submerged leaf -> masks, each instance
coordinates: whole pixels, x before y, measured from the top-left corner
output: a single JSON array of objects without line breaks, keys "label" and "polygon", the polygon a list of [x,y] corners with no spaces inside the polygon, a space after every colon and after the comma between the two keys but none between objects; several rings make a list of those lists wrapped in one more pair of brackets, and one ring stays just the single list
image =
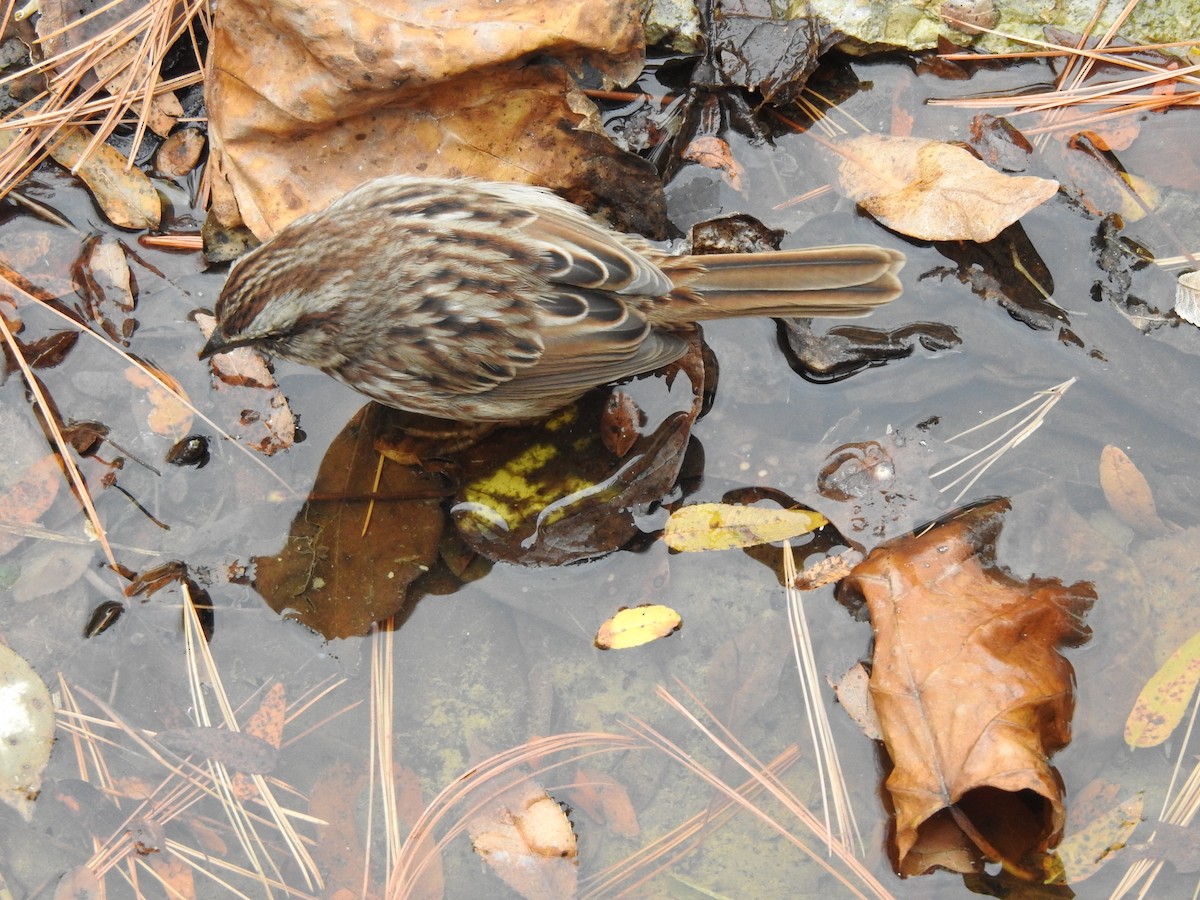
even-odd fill
[{"label": "submerged leaf", "polygon": [[1102,450],[1100,465],[1100,483],[1109,505],[1121,520],[1140,534],[1155,537],[1168,533],[1169,529],[1159,516],[1150,487],[1145,477],[1124,451],[1113,445],[1108,445]]},{"label": "submerged leaf", "polygon": [[787,509],[773,509],[716,503],[707,503],[682,507],[671,514],[664,531],[664,540],[671,549],[685,551],[718,550],[749,547],[787,539],[808,533],[824,526],[828,522],[822,514],[809,510]]},{"label": "submerged leaf", "polygon": [[469,824],[469,832],[475,850],[510,887],[526,898],[558,898],[575,896],[578,868],[576,836],[562,807],[540,787],[529,781],[505,793],[476,816]]},{"label": "submerged leaf", "polygon": [[54,737],[54,708],[49,691],[43,681],[23,658],[6,646],[0,645],[0,799],[14,809],[28,822],[33,818],[34,804],[41,787],[42,775],[49,759]]},{"label": "submerged leaf", "polygon": [[1127,720],[1124,732],[1125,739],[1131,748],[1144,748],[1159,745],[1168,738],[1181,721],[1200,681],[1200,632],[1196,632],[1175,651],[1143,687]]}]

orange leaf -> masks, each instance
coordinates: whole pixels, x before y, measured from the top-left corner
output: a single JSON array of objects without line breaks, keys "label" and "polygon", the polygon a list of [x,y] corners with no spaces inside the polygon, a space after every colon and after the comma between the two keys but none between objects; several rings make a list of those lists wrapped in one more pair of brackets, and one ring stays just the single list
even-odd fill
[{"label": "orange leaf", "polygon": [[840,586],[843,599],[865,599],[876,635],[870,691],[894,768],[886,783],[896,808],[897,857],[903,874],[918,874],[937,864],[963,871],[978,870],[981,856],[1014,864],[1029,851],[1049,849],[1061,838],[1065,817],[1061,780],[1046,758],[1068,742],[1074,703],[1072,666],[1056,651],[1060,645],[1082,643],[1089,633],[1081,618],[1095,598],[1093,586],[1081,583],[1066,588],[1057,580],[1034,578],[1022,583],[994,565],[995,545],[1009,501],[999,500],[950,517],[917,536],[904,537],[876,548]]}]

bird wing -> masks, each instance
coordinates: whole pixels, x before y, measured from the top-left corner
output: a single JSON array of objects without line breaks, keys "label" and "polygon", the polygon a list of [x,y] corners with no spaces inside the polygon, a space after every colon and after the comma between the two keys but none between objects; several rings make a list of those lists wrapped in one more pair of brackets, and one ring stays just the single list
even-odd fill
[{"label": "bird wing", "polygon": [[520,226],[523,234],[543,245],[544,265],[539,272],[551,282],[582,288],[610,291],[624,295],[654,297],[667,294],[673,287],[672,281],[655,263],[640,252],[637,239],[622,237],[612,230],[597,224],[579,208],[545,189],[527,185],[487,184],[483,189],[529,213],[528,217]]},{"label": "bird wing", "polygon": [[653,370],[677,360],[686,352],[687,342],[678,336],[652,328],[641,314],[618,297],[599,291],[563,289],[538,302],[544,351],[538,362],[520,372],[520,377],[497,385],[489,391],[489,396],[497,399],[528,400],[560,395],[569,400],[594,387]]}]

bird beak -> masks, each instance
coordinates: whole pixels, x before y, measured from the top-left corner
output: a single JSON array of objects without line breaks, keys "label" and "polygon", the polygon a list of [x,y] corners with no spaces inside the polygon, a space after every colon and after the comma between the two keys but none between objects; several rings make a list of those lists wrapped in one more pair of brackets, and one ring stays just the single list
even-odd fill
[{"label": "bird beak", "polygon": [[229,349],[233,349],[226,341],[218,329],[214,329],[212,334],[203,348],[198,355],[199,360],[205,360],[216,354],[221,353]]}]

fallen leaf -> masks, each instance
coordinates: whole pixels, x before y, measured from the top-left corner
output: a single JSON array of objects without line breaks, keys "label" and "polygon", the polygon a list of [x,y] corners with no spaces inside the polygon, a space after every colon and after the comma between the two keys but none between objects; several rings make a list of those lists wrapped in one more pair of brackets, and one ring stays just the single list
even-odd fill
[{"label": "fallen leaf", "polygon": [[541,788],[529,781],[504,793],[469,822],[468,829],[475,850],[504,882],[524,897],[552,900],[574,896],[578,874],[577,843],[571,824],[561,806]]},{"label": "fallen leaf", "polygon": [[605,83],[630,84],[640,70],[644,52],[639,6],[630,0],[601,4],[580,0],[549,5],[505,4],[476,0],[435,7],[423,4],[382,7],[360,4],[348,11],[335,0],[285,0],[268,10],[252,0],[231,0],[218,6],[205,84],[212,153],[250,229],[263,239],[303,212],[318,208],[370,176],[406,171],[536,182],[562,190],[576,200],[601,200],[642,234],[651,209],[665,221],[661,187],[649,164],[617,149],[599,127],[595,106],[573,87],[567,67],[583,63]]},{"label": "fallen leaf", "polygon": [[873,740],[883,740],[883,735],[869,691],[870,676],[861,661],[849,669],[840,680],[832,685],[839,703],[865,736]]},{"label": "fallen leaf", "polygon": [[721,138],[711,135],[702,135],[693,139],[682,152],[682,157],[714,170],[721,172],[723,180],[735,191],[742,191],[745,174],[744,169],[733,156],[729,144]]},{"label": "fallen leaf", "polygon": [[184,128],[169,135],[159,148],[155,155],[155,168],[164,174],[180,177],[188,174],[197,166],[205,145],[204,133],[199,128]]},{"label": "fallen leaf", "polygon": [[610,833],[621,837],[634,838],[640,834],[640,828],[632,802],[624,786],[608,773],[579,767],[576,771],[569,797],[571,806],[582,811],[598,823],[605,825]]},{"label": "fallen leaf", "polygon": [[[286,398],[279,387],[261,352],[251,347],[240,347],[231,351],[214,355],[209,361],[225,408],[238,411],[236,424],[230,423],[230,430],[237,433],[244,444],[268,456],[294,446],[296,434],[296,419]],[[215,329],[215,317],[198,312],[194,318],[206,341]]]},{"label": "fallen leaf", "polygon": [[805,534],[824,526],[828,521],[821,514],[810,510],[786,509],[775,509],[716,503],[706,503],[682,507],[671,514],[664,529],[664,540],[671,549],[691,552],[743,548],[783,540]]},{"label": "fallen leaf", "polygon": [[329,447],[318,473],[311,497],[297,513],[284,549],[278,555],[256,557],[256,588],[272,608],[331,639],[364,635],[373,623],[391,617],[406,605],[408,586],[434,563],[444,523],[440,502],[440,487],[421,471],[385,460],[382,466],[374,445],[377,434],[397,412],[371,403],[358,412]]},{"label": "fallen leaf", "polygon": [[215,760],[235,770],[251,774],[267,774],[273,770],[278,760],[278,749],[260,738],[246,733],[225,728],[202,726],[191,726],[167,730],[156,735],[157,742],[166,748],[182,755],[196,755]]},{"label": "fallen leaf", "polygon": [[643,645],[670,635],[682,627],[682,617],[675,611],[666,606],[646,604],[633,608],[624,608],[601,625],[593,644],[599,649],[626,649]]},{"label": "fallen leaf", "polygon": [[1196,632],[1173,653],[1143,687],[1126,721],[1124,733],[1125,739],[1131,748],[1145,748],[1159,745],[1166,740],[1180,723],[1190,704],[1200,678],[1200,632]]},{"label": "fallen leaf", "polygon": [[69,169],[86,183],[97,203],[111,222],[118,227],[138,230],[158,227],[161,216],[161,200],[157,191],[146,175],[136,167],[130,168],[127,159],[113,147],[101,142],[85,159],[83,154],[92,138],[90,133],[80,127],[61,132],[61,140],[52,148],[51,155],[61,165]]},{"label": "fallen leaf", "polygon": [[[258,707],[242,727],[243,733],[260,739],[278,751],[282,742],[282,736],[286,715],[286,697],[285,688],[282,682],[275,682],[264,694]],[[243,802],[259,794],[252,777],[245,771],[237,771],[231,781],[231,788],[234,795]]]},{"label": "fallen leaf", "polygon": [[31,822],[34,812],[34,805],[41,787],[42,775],[49,760],[54,738],[55,722],[54,706],[45,683],[24,659],[8,647],[0,644],[0,799],[19,813],[26,822]]},{"label": "fallen leaf", "polygon": [[193,419],[192,411],[179,397],[187,397],[181,385],[164,372],[155,368],[154,373],[176,392],[168,389],[136,365],[125,368],[125,377],[133,386],[143,390],[150,409],[146,417],[148,425],[155,433],[178,441],[190,430]]},{"label": "fallen leaf", "polygon": [[878,546],[838,588],[842,602],[866,602],[876,636],[870,690],[893,768],[886,785],[895,807],[896,853],[901,873],[915,875],[936,864],[962,871],[980,871],[982,856],[1015,865],[1027,852],[1051,848],[1061,837],[1066,815],[1060,776],[1048,763],[1048,756],[1068,743],[1074,703],[1073,669],[1057,648],[1082,643],[1090,634],[1081,619],[1096,597],[1091,584],[1064,585],[1056,580],[1034,577],[1023,583],[995,565],[995,545],[1009,501],[999,500],[956,513],[920,533]]},{"label": "fallen leaf", "polygon": [[1049,883],[1075,885],[1093,875],[1112,857],[1113,853],[1125,846],[1128,840],[1142,820],[1143,796],[1139,794],[1093,818],[1079,830],[1066,836],[1053,855],[1046,858],[1044,865],[1045,882]]},{"label": "fallen leaf", "polygon": [[1125,524],[1144,536],[1159,537],[1169,532],[1169,528],[1158,515],[1150,487],[1145,478],[1125,452],[1114,445],[1106,445],[1102,451],[1100,463],[1100,484],[1110,507]]},{"label": "fallen leaf", "polygon": [[1035,207],[1054,196],[1060,186],[1055,181],[1029,176],[1009,176],[989,168],[961,146],[920,138],[868,135],[836,141],[835,148],[842,158],[838,171],[842,191],[888,228],[921,240],[988,242]]}]

